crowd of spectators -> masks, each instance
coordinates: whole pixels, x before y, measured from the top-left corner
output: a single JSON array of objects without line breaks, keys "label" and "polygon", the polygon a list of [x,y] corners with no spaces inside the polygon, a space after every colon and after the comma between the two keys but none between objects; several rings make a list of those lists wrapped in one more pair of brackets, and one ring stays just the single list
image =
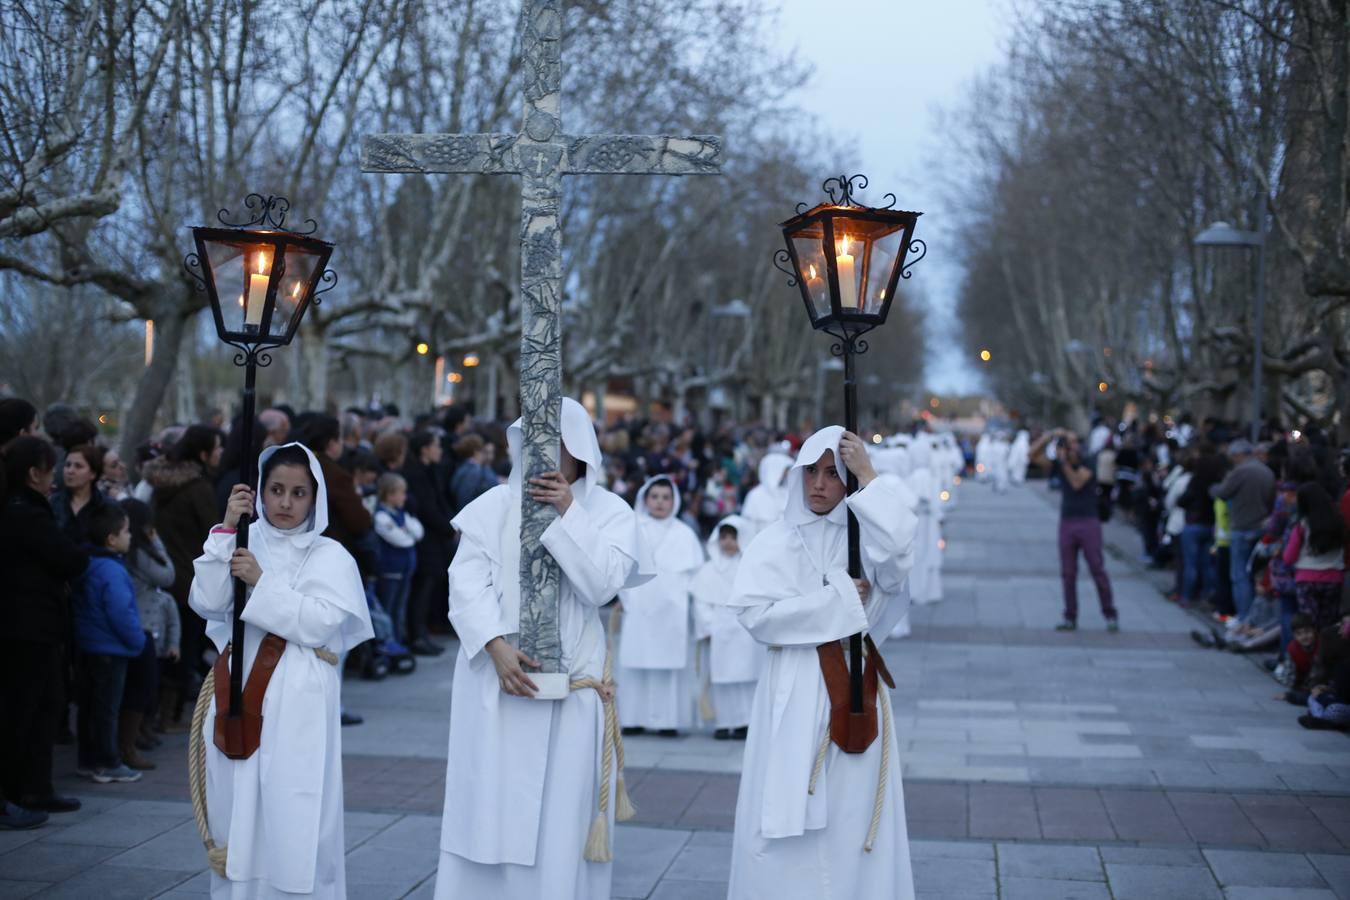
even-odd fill
[{"label": "crowd of spectators", "polygon": [[1298,722],[1310,729],[1350,729],[1350,584],[1350,452],[1337,453],[1330,438],[1317,428],[1304,432],[1263,428],[1260,442],[1249,441],[1245,428],[1211,418],[1196,426],[1188,416],[1174,422],[1117,426],[1103,420],[1095,423],[1088,440],[1099,470],[1111,469],[1115,478],[1102,484],[1104,519],[1117,510],[1139,531],[1145,563],[1175,573],[1169,600],[1211,616],[1213,624],[1190,635],[1201,646],[1242,653],[1266,652],[1265,666],[1286,689],[1279,696],[1304,710]]}]

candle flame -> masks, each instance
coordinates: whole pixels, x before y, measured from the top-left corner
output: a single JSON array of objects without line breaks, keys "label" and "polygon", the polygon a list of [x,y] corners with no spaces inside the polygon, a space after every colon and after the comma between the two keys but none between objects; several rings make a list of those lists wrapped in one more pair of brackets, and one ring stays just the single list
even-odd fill
[{"label": "candle flame", "polygon": [[264,251],[259,251],[257,255],[257,274],[266,274],[266,265]]},{"label": "candle flame", "polygon": [[845,256],[849,255],[849,239],[846,233],[843,236],[841,246],[840,255]]},{"label": "candle flame", "polygon": [[818,278],[816,268],[812,263],[809,267],[809,273],[808,277],[810,281]]},{"label": "candle flame", "polygon": [[302,287],[301,282],[297,281],[294,286],[292,292],[292,298],[296,300],[300,298]]},{"label": "candle flame", "polygon": [[884,288],[880,290],[880,295],[879,299],[884,300],[885,300],[886,296],[886,289]]}]

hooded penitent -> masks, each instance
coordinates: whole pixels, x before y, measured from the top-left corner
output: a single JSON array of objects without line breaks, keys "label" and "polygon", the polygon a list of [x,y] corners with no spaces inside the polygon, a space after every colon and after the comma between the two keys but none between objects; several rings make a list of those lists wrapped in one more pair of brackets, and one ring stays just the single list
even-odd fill
[{"label": "hooded penitent", "polygon": [[[886,635],[907,609],[906,581],[916,524],[914,496],[899,478],[885,473],[823,515],[814,514],[806,504],[803,487],[805,470],[833,450],[840,477],[845,476],[837,454],[843,428],[831,427],[810,436],[788,478],[785,518],[759,534],[743,555],[730,604],[740,608],[740,621],[770,653],[756,692],[738,799],[729,898],[841,896],[911,898],[913,894],[898,757],[891,753],[873,853],[864,852],[863,845],[876,805],[883,740],[876,740],[864,754],[843,754],[830,743],[820,764],[816,762],[830,707],[816,647],[861,631]],[[847,571],[847,512],[851,510],[859,520],[864,575],[872,587],[865,607]]]},{"label": "hooded penitent", "polygon": [[[538,900],[560,891],[584,900],[609,897],[611,866],[582,859],[600,788],[603,707],[595,690],[576,690],[558,702],[505,695],[486,645],[496,637],[511,638],[520,628],[520,505],[522,501],[521,424],[518,420],[507,432],[514,467],[508,484],[492,488],[472,502],[452,521],[462,538],[450,570],[449,616],[461,640],[452,685],[446,791],[436,898],[483,897]],[[645,558],[632,509],[599,483],[601,457],[592,421],[579,402],[563,399],[560,424],[562,444],[586,469],[573,484],[570,508],[546,528],[540,541],[562,571],[558,612],[563,666],[576,680],[602,678],[607,644],[598,611],[626,585],[641,581],[639,560]]]},{"label": "hooded penitent", "polygon": [[783,478],[793,465],[792,457],[780,452],[770,452],[764,456],[758,467],[758,483],[746,496],[741,513],[752,524],[752,531],[741,539],[742,546],[747,546],[755,533],[783,516],[787,497]]},{"label": "hooded penitent", "polygon": [[[691,585],[698,638],[710,638],[710,666],[711,680],[714,684],[755,681],[762,666],[764,650],[738,621],[735,608],[729,605],[734,580],[744,553],[743,535],[754,527],[742,516],[732,514],[719,522],[705,544],[708,561],[701,566]],[[720,546],[720,533],[725,526],[735,530],[741,551],[733,556],[724,555]]]},{"label": "hooded penitent", "polygon": [[[265,517],[261,476],[255,518],[250,528],[250,548],[263,574],[250,593],[242,617],[246,624],[244,654],[246,680],[263,637],[270,632],[288,641],[264,694],[261,746],[248,760],[229,760],[213,746],[214,703],[203,724],[207,758],[207,804],[210,830],[217,845],[228,847],[227,880],[213,877],[213,896],[275,896],[278,892],[306,896],[342,896],[345,891],[339,690],[339,675],[332,659],[373,636],[364,590],[354,559],[337,543],[321,536],[327,518],[326,487],[316,458],[306,449],[305,456],[317,486],[310,519],[293,529],[277,529]],[[228,563],[235,548],[235,533],[215,528],[195,563],[190,605],[208,621],[207,633],[222,653],[230,637],[233,593]],[[259,460],[260,473],[271,455],[283,448],[270,448]]]}]

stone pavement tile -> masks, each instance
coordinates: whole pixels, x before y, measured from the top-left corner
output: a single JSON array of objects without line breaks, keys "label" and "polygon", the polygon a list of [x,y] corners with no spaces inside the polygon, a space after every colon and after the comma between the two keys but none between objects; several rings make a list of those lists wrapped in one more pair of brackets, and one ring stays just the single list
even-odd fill
[{"label": "stone pavement tile", "polygon": [[708,781],[696,793],[677,823],[680,827],[695,828],[722,828],[729,829],[733,826],[738,786],[736,778],[716,775],[709,777]]},{"label": "stone pavement tile", "polygon": [[1000,842],[997,846],[998,872],[1001,880],[1013,877],[1087,881],[1103,881],[1105,877],[1097,848],[1089,846],[1055,845],[1049,844],[1013,844]]},{"label": "stone pavement tile", "polygon": [[1271,848],[1304,851],[1335,851],[1345,849],[1340,841],[1304,804],[1301,798],[1284,795],[1236,795],[1235,799],[1252,822],[1265,838]]},{"label": "stone pavement tile", "polygon": [[1320,874],[1342,900],[1350,900],[1350,855],[1335,855],[1310,853],[1306,856]]},{"label": "stone pavement tile", "polygon": [[928,763],[904,765],[903,774],[905,779],[953,781],[1017,783],[1027,783],[1031,780],[1028,768],[1011,766],[989,766],[976,764],[972,761],[962,764],[959,757],[949,757],[942,765]]},{"label": "stone pavement tile", "polygon": [[951,859],[923,858],[911,860],[916,895],[924,897],[963,897],[987,895],[996,895],[998,890],[994,862],[990,860],[975,860],[967,859],[955,864]]},{"label": "stone pavement tile", "polygon": [[645,898],[650,895],[666,871],[690,839],[691,833],[686,830],[660,829],[626,824],[615,828],[612,892],[613,898]]},{"label": "stone pavement tile", "polygon": [[1111,896],[1105,884],[1098,882],[1042,878],[1007,877],[1000,879],[1001,895],[1002,900],[1108,900]]},{"label": "stone pavement tile", "polygon": [[1134,865],[1163,866],[1202,867],[1208,864],[1198,850],[1157,847],[1132,847],[1104,845],[1098,849],[1105,863],[1118,863]]},{"label": "stone pavement tile", "polygon": [[1042,838],[1037,814],[1035,798],[1030,788],[999,785],[981,784],[970,787],[970,837],[1036,839]]},{"label": "stone pavement tile", "polygon": [[906,783],[904,787],[906,813],[911,837],[924,838],[964,838],[968,836],[967,798],[969,786],[961,784]]},{"label": "stone pavement tile", "polygon": [[969,859],[994,860],[993,843],[975,842],[911,840],[910,845],[911,859]]},{"label": "stone pavement tile", "polygon": [[434,900],[435,892],[435,876],[427,878],[409,893],[405,895],[404,900]]},{"label": "stone pavement tile", "polygon": [[190,814],[183,811],[182,804],[178,804],[180,810],[174,815],[143,815],[127,811],[126,805],[115,808],[64,830],[60,837],[61,843],[130,848],[172,829],[188,820]]},{"label": "stone pavement tile", "polygon": [[125,866],[146,869],[159,869],[173,872],[194,873],[204,868],[207,864],[205,851],[194,823],[189,821],[112,857],[106,861],[106,865]]},{"label": "stone pavement tile", "polygon": [[1096,840],[1115,840],[1117,837],[1097,791],[1086,789],[1052,788],[1034,788],[1034,793],[1041,832],[1046,839]]},{"label": "stone pavement tile", "polygon": [[1227,900],[1336,900],[1336,896],[1332,891],[1312,888],[1270,888],[1232,887],[1224,890],[1223,897]]},{"label": "stone pavement tile", "polygon": [[687,881],[670,879],[662,881],[650,896],[650,900],[725,900],[727,892],[726,881],[718,883],[702,881]]},{"label": "stone pavement tile", "polygon": [[0,879],[26,881],[59,882],[95,865],[120,852],[123,848],[49,842],[40,841],[0,855]]},{"label": "stone pavement tile", "polygon": [[441,816],[408,815],[400,818],[378,832],[370,839],[369,844],[375,847],[397,847],[413,849],[428,853],[433,861],[439,856],[440,848]]},{"label": "stone pavement tile", "polygon": [[731,846],[693,846],[691,841],[680,852],[665,874],[665,878],[686,881],[707,881],[725,883],[729,880],[731,863]]},{"label": "stone pavement tile", "polygon": [[1203,852],[1220,884],[1225,887],[1299,887],[1324,888],[1328,885],[1310,862],[1302,854],[1231,850],[1208,849]]},{"label": "stone pavement tile", "polygon": [[27,844],[40,840],[54,840],[56,835],[65,828],[53,827],[50,823],[39,828],[23,830],[8,830],[0,831],[0,855]]},{"label": "stone pavement tile", "polygon": [[1108,881],[1115,900],[1221,900],[1222,896],[1214,877],[1207,866],[1164,866],[1123,863],[1106,863]]},{"label": "stone pavement tile", "polygon": [[1213,846],[1239,846],[1243,845],[1262,846],[1266,842],[1262,834],[1254,827],[1238,804],[1229,794],[1182,792],[1173,791],[1167,794],[1173,808],[1188,831],[1197,843]]},{"label": "stone pavement tile", "polygon": [[29,897],[49,886],[47,882],[33,882],[0,880],[0,899],[5,900],[16,900]]},{"label": "stone pavement tile", "polygon": [[368,842],[346,856],[346,874],[350,895],[361,897],[400,897],[436,871],[438,856],[425,848],[392,842],[379,843],[377,839]]},{"label": "stone pavement tile", "polygon": [[1164,794],[1141,791],[1113,790],[1103,789],[1101,795],[1116,832],[1121,840],[1186,843],[1191,839]]},{"label": "stone pavement tile", "polygon": [[185,873],[156,869],[125,867],[110,867],[101,865],[86,869],[78,874],[47,889],[39,896],[54,898],[69,898],[73,900],[87,900],[93,896],[101,900],[141,900],[171,889],[188,877]]},{"label": "stone pavement tile", "polygon": [[210,871],[203,871],[176,886],[172,893],[179,895],[201,896],[210,894],[211,876]]},{"label": "stone pavement tile", "polygon": [[1091,769],[1066,765],[1059,763],[1048,763],[1038,764],[1031,761],[1029,772],[1031,782],[1040,785],[1076,785],[1124,787],[1158,787],[1158,782],[1151,770],[1135,768],[1115,768]]}]

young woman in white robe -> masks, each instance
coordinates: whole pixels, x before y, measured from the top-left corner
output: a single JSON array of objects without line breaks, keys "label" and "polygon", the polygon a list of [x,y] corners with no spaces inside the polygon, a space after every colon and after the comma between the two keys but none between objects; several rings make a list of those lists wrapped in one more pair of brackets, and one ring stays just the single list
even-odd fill
[{"label": "young woman in white robe", "polygon": [[[906,483],[911,471],[908,448],[897,442],[870,453],[875,470],[879,473],[891,475]],[[911,635],[910,617],[908,611],[898,620],[889,633],[890,639],[904,639]],[[914,576],[911,572],[909,585],[912,593]]]},{"label": "young woman in white robe", "polygon": [[[207,634],[222,654],[232,634],[233,573],[251,586],[243,614],[245,683],[263,637],[270,631],[288,642],[264,693],[261,745],[247,760],[229,760],[214,744],[215,703],[203,721],[208,822],[213,841],[228,852],[224,878],[212,873],[211,894],[215,900],[296,897],[341,898],[346,896],[338,656],[373,636],[364,589],[355,561],[337,542],[320,536],[328,524],[326,485],[317,458],[299,443],[266,449],[261,456],[258,492],[239,484],[232,492],[224,522],[211,531],[195,565],[189,605],[207,620]],[[248,550],[236,550],[235,525],[252,509]]]},{"label": "young woman in white robe", "polygon": [[705,544],[709,559],[698,571],[691,586],[697,641],[708,641],[703,678],[707,680],[717,739],[744,739],[748,728],[755,688],[765,658],[765,650],[740,623],[736,609],[728,604],[742,556],[740,535],[753,533],[751,523],[741,516],[733,515],[720,521]]},{"label": "young woman in white robe", "polygon": [[932,468],[932,445],[928,434],[918,434],[908,446],[910,472],[907,482],[911,490],[918,499],[917,513],[919,521],[915,547],[915,563],[910,578],[910,593],[914,604],[927,604],[939,601],[943,594],[941,575],[940,489]]},{"label": "young woman in white robe", "polygon": [[1018,431],[1010,446],[1009,457],[1009,475],[1011,483],[1016,485],[1025,484],[1030,458],[1029,454],[1030,442],[1028,430],[1023,429]]},{"label": "young woman in white robe", "polygon": [[742,549],[749,544],[754,534],[783,517],[786,501],[784,478],[793,465],[792,457],[780,452],[770,451],[761,460],[757,470],[758,484],[748,492],[742,506],[741,515],[753,525],[753,531],[741,537]]},{"label": "young woman in white robe", "polygon": [[668,477],[658,476],[648,480],[637,494],[635,506],[639,531],[646,552],[650,554],[657,575],[648,582],[619,592],[621,613],[617,680],[621,699],[618,711],[626,735],[651,729],[669,737],[692,724],[696,697],[692,663],[694,650],[691,627],[690,588],[694,575],[706,560],[696,532],[679,519],[681,500],[679,491]]},{"label": "young woman in white robe", "polygon": [[[510,481],[479,496],[451,522],[462,538],[449,572],[449,615],[460,640],[453,677],[445,800],[435,896],[439,900],[542,900],[549,897],[608,900],[613,864],[584,859],[588,833],[598,810],[604,725],[603,701],[594,689],[574,690],[562,701],[532,699],[535,685],[524,668],[532,663],[508,641],[519,632],[520,595],[521,425],[519,419],[507,431],[513,467]],[[531,498],[563,508],[543,534],[541,542],[562,569],[559,612],[563,664],[574,680],[603,678],[607,644],[599,610],[626,584],[638,582],[642,554],[634,514],[624,501],[597,483],[603,472],[600,449],[590,417],[578,402],[564,397],[561,414],[562,459],[559,471],[529,481]],[[615,805],[612,799],[606,813],[611,830]],[[609,787],[613,799],[617,779],[612,772]]]},{"label": "young woman in white robe", "polygon": [[[739,567],[731,604],[740,608],[740,621],[768,650],[768,664],[756,691],[737,804],[729,892],[729,900],[784,900],[828,898],[877,898],[913,900],[913,891],[897,734],[885,711],[890,700],[883,682],[877,692],[879,736],[863,754],[844,754],[831,742],[817,775],[816,757],[828,727],[830,705],[816,647],[863,631],[885,636],[908,607],[905,585],[917,523],[914,496],[898,477],[874,473],[862,440],[833,425],[816,433],[804,444],[789,478],[786,518],[755,538]],[[847,572],[847,511],[852,510],[860,524],[864,579],[856,583]],[[884,757],[888,758],[878,828],[870,834]],[[858,476],[861,489],[844,500],[845,464]],[[871,836],[871,853],[863,848]]]}]

